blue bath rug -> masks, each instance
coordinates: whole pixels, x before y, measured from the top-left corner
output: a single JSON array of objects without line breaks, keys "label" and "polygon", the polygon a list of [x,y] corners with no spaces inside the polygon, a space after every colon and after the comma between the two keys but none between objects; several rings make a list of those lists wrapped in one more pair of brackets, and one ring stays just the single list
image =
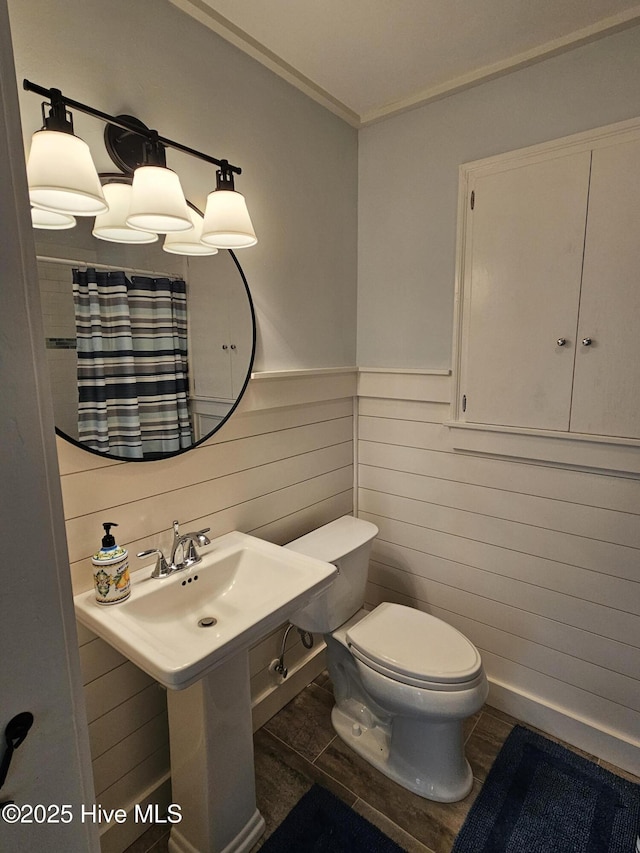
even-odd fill
[{"label": "blue bath rug", "polygon": [[505,742],[455,842],[452,853],[608,853],[636,853],[636,837],[640,831],[640,786],[617,776],[563,747],[523,727],[516,726]]},{"label": "blue bath rug", "polygon": [[314,785],[300,800],[285,819],[260,848],[260,853],[403,853],[402,849],[373,825],[324,788]]}]

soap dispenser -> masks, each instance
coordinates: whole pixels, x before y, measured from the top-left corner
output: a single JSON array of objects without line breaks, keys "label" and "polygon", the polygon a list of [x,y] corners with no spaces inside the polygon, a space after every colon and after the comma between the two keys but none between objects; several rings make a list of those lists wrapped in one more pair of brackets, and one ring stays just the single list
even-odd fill
[{"label": "soap dispenser", "polygon": [[119,526],[115,523],[107,522],[103,524],[105,534],[102,539],[101,548],[92,558],[94,568],[94,577],[96,601],[100,604],[112,604],[122,602],[130,596],[130,581],[127,549],[118,546],[110,531],[112,527]]}]

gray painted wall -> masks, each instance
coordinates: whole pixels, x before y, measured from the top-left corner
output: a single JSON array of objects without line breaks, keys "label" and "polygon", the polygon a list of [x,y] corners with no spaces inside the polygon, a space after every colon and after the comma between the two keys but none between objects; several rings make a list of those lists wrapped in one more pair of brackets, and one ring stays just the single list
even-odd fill
[{"label": "gray painted wall", "polygon": [[636,27],[445,99],[363,129],[359,139],[358,365],[371,367],[450,368],[454,290],[458,172],[459,164],[640,115],[640,28]]}]

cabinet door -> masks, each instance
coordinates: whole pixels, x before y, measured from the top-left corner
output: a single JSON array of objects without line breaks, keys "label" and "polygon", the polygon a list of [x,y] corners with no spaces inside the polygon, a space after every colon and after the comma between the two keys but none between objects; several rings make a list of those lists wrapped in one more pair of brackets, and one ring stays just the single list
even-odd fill
[{"label": "cabinet door", "polygon": [[[640,438],[640,140],[594,149],[588,216],[571,422],[571,431],[589,434]],[[591,345],[583,346],[582,339],[591,339]]]},{"label": "cabinet door", "polygon": [[[225,264],[216,264],[213,275],[211,258],[189,258],[189,282],[188,286],[190,370],[191,374],[192,392],[196,397],[233,400],[230,354],[229,288],[236,282],[228,280],[225,272],[227,268]],[[213,260],[218,261],[218,255]]]},{"label": "cabinet door", "polygon": [[[589,177],[590,155],[588,151],[530,163],[475,177],[473,182],[474,208],[467,218],[461,394],[466,397],[466,412],[460,416],[468,422],[568,431]],[[557,340],[564,339],[566,343],[558,347]]]},{"label": "cabinet door", "polygon": [[229,303],[229,329],[232,394],[234,399],[239,395],[247,377],[247,368],[250,363],[253,344],[253,323],[250,303],[247,294],[238,275],[228,293]]}]

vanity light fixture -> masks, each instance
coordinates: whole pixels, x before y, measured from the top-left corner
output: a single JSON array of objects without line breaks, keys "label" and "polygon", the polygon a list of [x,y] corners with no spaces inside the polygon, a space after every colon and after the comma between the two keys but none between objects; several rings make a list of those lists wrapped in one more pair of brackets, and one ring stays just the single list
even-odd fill
[{"label": "vanity light fixture", "polygon": [[213,246],[205,244],[201,240],[203,224],[203,216],[189,205],[189,212],[193,226],[192,230],[184,232],[176,232],[167,234],[164,242],[163,249],[168,253],[192,256],[210,256],[218,253],[218,249]]},{"label": "vanity light fixture", "polygon": [[109,207],[108,211],[96,217],[92,233],[96,238],[110,242],[133,244],[147,244],[157,242],[158,238],[157,233],[145,231],[127,226],[127,220],[129,214],[132,190],[130,177],[109,174],[100,176],[107,182],[103,185],[103,192]]},{"label": "vanity light fixture", "polygon": [[[108,210],[88,145],[74,134],[72,115],[66,108],[65,101],[60,90],[52,89],[48,93],[50,103],[42,105],[43,128],[33,134],[27,169],[30,201],[34,207],[58,213],[83,216],[94,216]],[[45,116],[45,109],[48,105],[49,113]]]},{"label": "vanity light fixture", "polygon": [[[95,108],[66,97],[58,89],[46,89],[25,79],[23,83],[24,89],[48,98],[51,111],[45,122],[45,129],[34,134],[28,169],[30,195],[33,206],[57,212],[84,215],[106,214],[117,196],[125,196],[121,190],[102,190],[96,173],[99,209],[89,210],[87,190],[75,190],[85,202],[83,210],[67,209],[58,197],[49,197],[42,191],[50,186],[83,184],[76,172],[80,163],[80,153],[65,158],[53,145],[55,137],[63,135],[85,147],[94,174],[95,170],[87,145],[74,136],[69,107],[105,121],[105,142],[109,155],[126,175],[134,175],[129,206],[121,231],[99,215],[94,230],[95,236],[117,242],[152,242],[132,239],[130,232],[136,230],[147,235],[166,233],[165,250],[183,254],[215,254],[217,248],[235,249],[254,245],[257,241],[244,197],[235,191],[234,176],[242,173],[240,168],[162,136],[132,116],[112,116]],[[216,188],[208,197],[203,238],[196,239],[197,228],[185,200],[178,175],[166,166],[165,150],[173,148],[218,167]],[[38,134],[50,137],[44,161],[37,149],[42,146]],[[41,162],[47,162],[47,182],[41,176]],[[172,234],[183,235],[181,240],[168,239]]]},{"label": "vanity light fixture", "polygon": [[63,230],[75,227],[76,223],[75,217],[69,214],[65,214],[32,207],[31,214],[32,224],[34,228],[49,230]]},{"label": "vanity light fixture", "polygon": [[223,162],[222,168],[216,172],[216,188],[208,195],[202,234],[202,242],[220,248],[234,249],[249,247],[258,243],[249,214],[244,196],[235,190],[233,174],[227,163]]}]

